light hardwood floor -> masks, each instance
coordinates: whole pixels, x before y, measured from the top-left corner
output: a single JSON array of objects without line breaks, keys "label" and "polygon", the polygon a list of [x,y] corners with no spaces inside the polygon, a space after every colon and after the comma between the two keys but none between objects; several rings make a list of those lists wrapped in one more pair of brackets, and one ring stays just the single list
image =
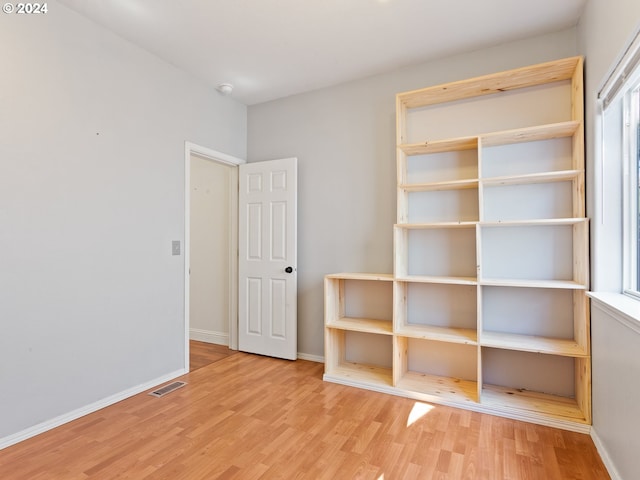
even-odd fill
[{"label": "light hardwood floor", "polygon": [[193,371],[237,353],[237,351],[231,350],[226,346],[209,343],[200,341],[190,340],[190,372],[194,372]]},{"label": "light hardwood floor", "polygon": [[403,398],[322,382],[323,364],[299,360],[294,362],[238,353],[197,369],[181,378],[189,384],[159,399],[143,393],[0,452],[0,478],[9,480],[76,479],[273,479],[471,479],[538,479],[543,480],[566,479],[601,480],[609,478],[589,436],[441,406],[432,406]]}]

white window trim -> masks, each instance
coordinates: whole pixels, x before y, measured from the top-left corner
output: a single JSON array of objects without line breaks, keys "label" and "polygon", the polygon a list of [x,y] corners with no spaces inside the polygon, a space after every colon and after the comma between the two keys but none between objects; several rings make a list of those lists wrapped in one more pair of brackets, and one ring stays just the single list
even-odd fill
[{"label": "white window trim", "polygon": [[601,310],[605,311],[609,316],[633,331],[640,334],[640,303],[629,296],[610,292],[589,292],[587,295],[597,302]]},{"label": "white window trim", "polygon": [[[638,136],[637,129],[639,124],[640,110],[640,83],[637,78],[628,83],[632,86],[625,92],[623,120],[623,167],[623,197],[624,201],[623,210],[623,287],[625,294],[640,300],[640,285],[638,285],[638,238],[638,167],[637,163],[638,149],[637,140]],[[640,77],[640,68],[637,69],[634,77]]]},{"label": "white window trim", "polygon": [[607,77],[598,92],[598,97],[604,110],[624,91],[623,86],[627,84],[627,80],[633,73],[640,64],[640,30],[635,35],[630,43],[616,63],[614,68]]},{"label": "white window trim", "polygon": [[[622,256],[621,275],[621,290],[618,295],[626,297],[634,301],[640,301],[640,288],[637,269],[638,250],[637,235],[638,222],[637,189],[638,176],[637,155],[637,133],[632,136],[631,125],[637,126],[640,113],[638,105],[638,89],[640,89],[640,30],[635,34],[598,91],[599,122],[604,126],[604,112],[613,104],[621,101],[623,106],[622,131],[622,183],[622,226],[620,247]],[[602,142],[603,151],[600,160],[602,169],[606,160],[604,144]],[[604,213],[604,195],[601,191],[597,196],[602,203],[601,208]],[[601,180],[604,174],[602,170]]]}]

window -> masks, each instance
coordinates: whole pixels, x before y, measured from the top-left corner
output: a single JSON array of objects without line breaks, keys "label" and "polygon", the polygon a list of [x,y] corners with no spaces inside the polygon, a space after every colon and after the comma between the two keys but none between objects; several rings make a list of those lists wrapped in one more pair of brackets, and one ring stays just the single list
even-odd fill
[{"label": "window", "polygon": [[640,298],[640,155],[640,81],[630,87],[626,93],[625,98],[623,133],[623,155],[624,187],[624,200],[625,204],[624,217],[624,251],[623,258],[625,269],[624,287],[626,293]]},{"label": "window", "polygon": [[594,173],[601,190],[596,194],[595,231],[595,245],[592,251],[596,258],[596,288],[605,291],[618,291],[634,297],[640,300],[640,32],[622,56],[616,67],[605,83],[599,94],[602,126],[602,162]]}]

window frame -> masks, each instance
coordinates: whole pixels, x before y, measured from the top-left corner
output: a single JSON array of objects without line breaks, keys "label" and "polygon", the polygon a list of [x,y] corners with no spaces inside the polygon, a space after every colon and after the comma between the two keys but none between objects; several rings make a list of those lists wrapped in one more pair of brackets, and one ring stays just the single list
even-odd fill
[{"label": "window frame", "polygon": [[640,146],[638,141],[640,133],[640,66],[634,73],[630,81],[626,82],[623,104],[623,124],[622,128],[623,138],[623,228],[623,293],[640,300],[640,266],[638,262],[640,258],[639,228],[640,224],[638,204],[640,200],[640,194],[638,187],[640,172]]},{"label": "window frame", "polygon": [[[601,211],[596,236],[604,241],[602,247],[615,250],[612,255],[602,253],[603,257],[621,262],[617,268],[612,269],[609,274],[618,269],[617,279],[600,279],[606,285],[612,286],[617,283],[616,290],[628,298],[640,301],[640,184],[640,30],[638,30],[599,90],[598,94],[599,114],[598,120],[601,126],[601,138],[602,156],[599,160],[601,169],[599,181],[604,182],[600,184],[599,198]],[[619,189],[613,196],[617,205],[605,205],[607,187]],[[605,168],[607,164],[617,170],[618,180],[614,183],[610,182],[615,178],[606,175]],[[615,228],[619,239],[615,244],[610,242],[615,236],[609,235],[602,229]],[[617,219],[604,220],[606,212],[616,215]],[[613,112],[614,116],[606,121],[607,112]],[[619,111],[617,121],[615,118],[615,109]]]}]

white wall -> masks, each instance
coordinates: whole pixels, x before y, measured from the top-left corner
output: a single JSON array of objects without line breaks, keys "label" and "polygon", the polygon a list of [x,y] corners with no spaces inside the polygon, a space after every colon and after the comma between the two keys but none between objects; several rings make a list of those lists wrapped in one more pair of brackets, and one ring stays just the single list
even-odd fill
[{"label": "white wall", "polygon": [[555,59],[577,55],[577,41],[575,28],[562,32],[434,61],[361,80],[250,107],[248,111],[248,159],[253,161],[292,156],[299,157],[299,224],[298,289],[299,351],[309,355],[323,356],[323,276],[328,273],[348,271],[392,273],[392,229],[396,216],[395,124],[395,93]]},{"label": "white wall", "polygon": [[[621,479],[630,480],[637,479],[640,471],[640,437],[637,432],[640,422],[640,361],[638,353],[640,349],[640,328],[637,324],[637,320],[622,320],[619,312],[598,300],[591,300],[592,328],[592,397],[593,419],[592,435],[613,480]],[[635,329],[630,327],[633,321],[636,325]]]},{"label": "white wall", "polygon": [[[591,233],[592,289],[619,293],[621,287],[620,196],[621,187],[619,166],[607,165],[601,168],[600,151],[599,123],[596,117],[597,91],[640,25],[640,3],[636,0],[613,0],[588,2],[578,28],[580,49],[586,57],[586,80],[585,99],[586,113],[588,214],[592,219]],[[613,478],[636,479],[640,470],[638,427],[640,423],[640,386],[637,381],[640,376],[640,334],[621,324],[619,314],[592,301],[592,349],[593,435]],[[604,202],[597,198],[601,174],[605,187]]]},{"label": "white wall", "polygon": [[0,386],[0,442],[28,428],[184,368],[184,256],[171,256],[171,240],[184,240],[184,144],[186,140],[242,158],[246,148],[246,107],[201,85],[171,66],[50,0],[47,15],[0,15],[0,222]]}]

